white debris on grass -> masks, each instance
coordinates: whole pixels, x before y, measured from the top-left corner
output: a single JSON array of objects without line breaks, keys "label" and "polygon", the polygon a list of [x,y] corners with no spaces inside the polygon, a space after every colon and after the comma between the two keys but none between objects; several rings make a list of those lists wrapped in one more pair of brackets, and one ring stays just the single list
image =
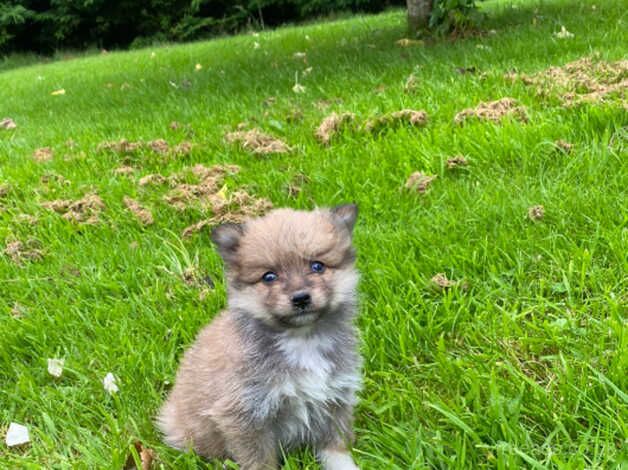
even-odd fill
[{"label": "white debris on grass", "polygon": [[5,441],[7,446],[11,447],[20,445],[25,444],[30,442],[29,432],[27,427],[17,423],[11,422],[6,435]]},{"label": "white debris on grass", "polygon": [[299,83],[298,75],[298,72],[295,72],[295,84],[292,88],[292,90],[293,92],[298,94],[303,93],[306,91],[306,88],[302,85]]},{"label": "white debris on grass", "polygon": [[50,358],[46,361],[48,361],[48,370],[49,374],[55,377],[61,377],[64,367],[64,359]]},{"label": "white debris on grass", "polygon": [[104,377],[103,382],[104,389],[110,394],[118,393],[119,389],[116,383],[116,377],[110,372]]},{"label": "white debris on grass", "polygon": [[574,34],[568,31],[565,27],[566,26],[561,26],[561,31],[553,33],[555,37],[561,39],[569,39],[574,37]]}]

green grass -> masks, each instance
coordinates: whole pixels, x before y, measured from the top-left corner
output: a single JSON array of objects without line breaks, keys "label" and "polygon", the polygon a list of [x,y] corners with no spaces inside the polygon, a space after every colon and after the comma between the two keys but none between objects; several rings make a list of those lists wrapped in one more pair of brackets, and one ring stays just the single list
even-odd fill
[{"label": "green grass", "polygon": [[[401,49],[393,43],[405,32],[401,11],[187,45],[94,56],[11,69],[0,74],[0,117],[12,116],[19,129],[0,132],[0,181],[10,184],[10,193],[0,200],[0,241],[37,239],[45,253],[44,260],[17,265],[0,255],[0,436],[12,420],[29,426],[33,443],[16,449],[0,445],[1,468],[122,468],[136,439],[157,450],[163,468],[215,468],[194,456],[163,447],[151,422],[173,378],[181,352],[225,303],[221,263],[205,232],[182,241],[181,230],[202,217],[198,210],[178,212],[162,202],[163,189],[138,187],[137,177],[154,172],[168,174],[195,163],[235,163],[243,170],[226,182],[229,190],[242,186],[280,206],[307,208],[357,200],[362,213],[355,237],[362,276],[360,321],[365,385],[356,414],[355,458],[364,469],[483,468],[620,468],[628,462],[627,208],[628,165],[619,130],[628,123],[627,111],[615,102],[567,108],[536,95],[532,88],[505,80],[502,74],[513,68],[529,73],[597,52],[608,61],[626,58],[625,1],[590,2],[521,0],[510,6],[490,1],[484,5],[496,35]],[[355,112],[360,119],[404,108],[426,109],[430,121],[424,129],[399,128],[374,136],[358,132],[343,133],[326,149],[315,141],[312,131],[330,110]],[[190,156],[165,160],[148,153],[135,159],[136,177],[114,176],[121,157],[94,150],[102,140],[164,138],[174,143],[188,138],[183,130],[170,130],[171,120],[189,124],[196,147]],[[224,142],[223,133],[245,120],[279,136],[296,148],[292,154],[258,158]],[[528,107],[529,122],[453,124],[453,117],[460,109],[503,96],[515,97]],[[42,200],[79,197],[94,189],[107,204],[99,225],[78,227],[41,207]],[[191,265],[216,280],[217,287],[205,300],[176,274]],[[123,195],[135,197],[154,211],[156,224],[143,229],[123,207]],[[413,195],[401,189],[409,173],[418,170],[439,175],[426,195]],[[430,288],[430,278],[439,271],[470,286],[439,293]],[[306,66],[292,54],[304,50],[313,72],[300,80],[307,93],[293,94],[294,74]],[[445,159],[458,152],[468,156],[472,164],[459,172],[447,171]],[[64,357],[67,369],[59,380],[47,374],[46,359]],[[316,468],[309,452],[291,456],[286,468]],[[110,371],[116,375],[121,391],[112,398],[103,391],[102,378]],[[46,164],[32,161],[34,149],[51,146],[56,157]],[[533,223],[526,217],[528,206],[544,204],[546,218]],[[303,174],[308,176],[298,197],[289,196],[286,186]],[[403,83],[413,71],[420,85],[415,94],[403,93]],[[553,142],[560,138],[575,144],[571,155],[556,150]],[[564,24],[576,37],[559,41],[551,35]],[[454,68],[473,65],[486,75],[458,75]],[[63,175],[69,182],[40,183],[43,174]],[[316,108],[314,101],[341,98],[328,111]],[[300,123],[286,121],[295,107],[304,113]],[[24,222],[18,214],[36,215],[38,223]],[[271,95],[278,99],[270,108],[262,102]],[[15,305],[21,306],[21,318],[12,314]],[[49,95],[64,87],[64,96]]]}]

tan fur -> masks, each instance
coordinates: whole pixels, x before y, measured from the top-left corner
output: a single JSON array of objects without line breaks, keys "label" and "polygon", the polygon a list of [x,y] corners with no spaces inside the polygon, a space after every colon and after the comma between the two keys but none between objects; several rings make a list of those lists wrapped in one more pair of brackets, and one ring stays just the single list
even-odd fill
[{"label": "tan fur", "polygon": [[[233,458],[245,470],[278,469],[280,451],[308,444],[318,450],[326,470],[355,468],[345,444],[351,440],[352,409],[359,384],[357,345],[357,336],[354,325],[356,276],[351,236],[356,213],[355,206],[342,206],[334,210],[322,209],[309,212],[280,209],[240,226],[222,226],[212,235],[225,261],[227,271],[229,308],[221,313],[204,329],[182,359],[174,387],[158,418],[158,424],[168,444],[181,449],[191,449],[208,458]],[[307,292],[312,298],[307,308],[297,308],[291,299],[298,292]],[[269,271],[277,273],[277,281],[270,283],[262,282],[262,276]],[[325,263],[324,273],[313,272],[310,265],[314,261]]]}]

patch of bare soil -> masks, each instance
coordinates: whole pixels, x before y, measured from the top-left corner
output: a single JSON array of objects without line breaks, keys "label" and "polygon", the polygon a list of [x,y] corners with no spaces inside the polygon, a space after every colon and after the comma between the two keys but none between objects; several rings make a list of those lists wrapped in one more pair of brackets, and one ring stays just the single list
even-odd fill
[{"label": "patch of bare soil", "polygon": [[51,148],[49,147],[45,147],[41,148],[37,148],[33,154],[33,159],[38,162],[46,162],[52,160],[53,156],[53,152]]},{"label": "patch of bare soil", "polygon": [[261,131],[260,129],[255,128],[250,130],[239,130],[225,134],[225,140],[229,143],[235,143],[239,144],[246,150],[256,155],[266,155],[278,153],[288,153],[291,149],[285,142]]},{"label": "patch of bare soil", "polygon": [[437,177],[436,175],[428,175],[421,172],[414,172],[409,177],[405,184],[406,189],[418,192],[418,193],[423,194],[426,192],[431,184]]},{"label": "patch of bare soil", "polygon": [[184,229],[183,233],[183,237],[188,237],[208,226],[213,226],[224,223],[241,223],[249,218],[263,215],[273,207],[271,202],[267,199],[255,197],[243,190],[239,190],[222,198],[222,200],[212,208],[213,216],[209,218],[202,220]]},{"label": "patch of bare soil", "polygon": [[0,120],[0,129],[10,130],[18,128],[17,127],[17,126],[13,119],[7,117]]},{"label": "patch of bare soil", "polygon": [[533,221],[536,221],[541,220],[544,218],[545,212],[544,206],[540,205],[536,205],[531,207],[528,209],[528,218]]},{"label": "patch of bare soil", "polygon": [[9,194],[10,190],[10,186],[7,184],[3,184],[5,183],[1,184],[0,185],[0,198],[6,197]]},{"label": "patch of bare soil", "polygon": [[408,124],[415,127],[421,127],[427,125],[427,113],[422,110],[403,109],[403,110],[398,111],[382,115],[367,121],[364,128],[369,132],[377,132],[390,127],[396,127],[402,124]]},{"label": "patch of bare soil", "polygon": [[134,214],[141,224],[146,225],[151,225],[154,223],[154,219],[152,213],[146,208],[139,204],[139,202],[125,195],[123,201],[126,207],[130,212]]},{"label": "patch of bare soil", "polygon": [[23,265],[24,262],[41,260],[43,257],[43,252],[38,241],[30,239],[25,242],[19,240],[15,240],[7,242],[3,252],[11,261],[17,265]]},{"label": "patch of bare soil", "polygon": [[451,170],[454,169],[465,166],[467,166],[469,163],[468,159],[465,156],[461,155],[457,155],[447,159],[447,168]]},{"label": "patch of bare soil", "polygon": [[613,96],[617,96],[624,108],[628,107],[625,94],[628,87],[628,59],[612,62],[604,61],[595,56],[582,58],[559,67],[554,66],[533,75],[511,73],[506,77],[514,81],[519,80],[526,85],[534,87],[538,95],[543,96],[557,95],[566,107],[588,102],[604,102],[610,100]]},{"label": "patch of bare soil", "polygon": [[323,120],[317,129],[315,133],[316,138],[324,145],[328,145],[335,134],[336,134],[346,125],[355,120],[355,114],[349,112],[337,113],[333,112]]},{"label": "patch of bare soil", "polygon": [[42,207],[49,209],[61,214],[64,219],[74,223],[82,223],[92,225],[99,222],[99,215],[105,207],[104,203],[100,197],[96,194],[87,194],[82,198],[75,201],[69,200],[55,200],[42,203]]},{"label": "patch of bare soil", "polygon": [[497,122],[506,117],[511,117],[519,120],[523,122],[527,122],[527,117],[526,108],[518,103],[514,98],[506,97],[490,102],[481,102],[474,108],[468,108],[463,110],[456,114],[454,121],[459,124],[473,118]]}]

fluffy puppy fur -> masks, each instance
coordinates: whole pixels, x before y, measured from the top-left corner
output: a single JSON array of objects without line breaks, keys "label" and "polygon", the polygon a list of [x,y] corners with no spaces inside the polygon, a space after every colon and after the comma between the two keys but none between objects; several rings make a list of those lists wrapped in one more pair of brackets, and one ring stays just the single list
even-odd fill
[{"label": "fluffy puppy fur", "polygon": [[315,450],[325,470],[357,470],[348,450],[352,437],[352,412],[360,382],[357,332],[353,322],[357,309],[356,291],[358,282],[352,238],[358,208],[354,205],[344,205],[331,209],[318,209],[310,212],[280,209],[241,225],[223,225],[214,230],[212,238],[225,262],[229,306],[201,331],[196,341],[183,357],[174,386],[158,417],[158,424],[168,444],[181,449],[191,448],[206,458],[232,458],[245,470],[278,469],[282,452],[307,445]]}]

